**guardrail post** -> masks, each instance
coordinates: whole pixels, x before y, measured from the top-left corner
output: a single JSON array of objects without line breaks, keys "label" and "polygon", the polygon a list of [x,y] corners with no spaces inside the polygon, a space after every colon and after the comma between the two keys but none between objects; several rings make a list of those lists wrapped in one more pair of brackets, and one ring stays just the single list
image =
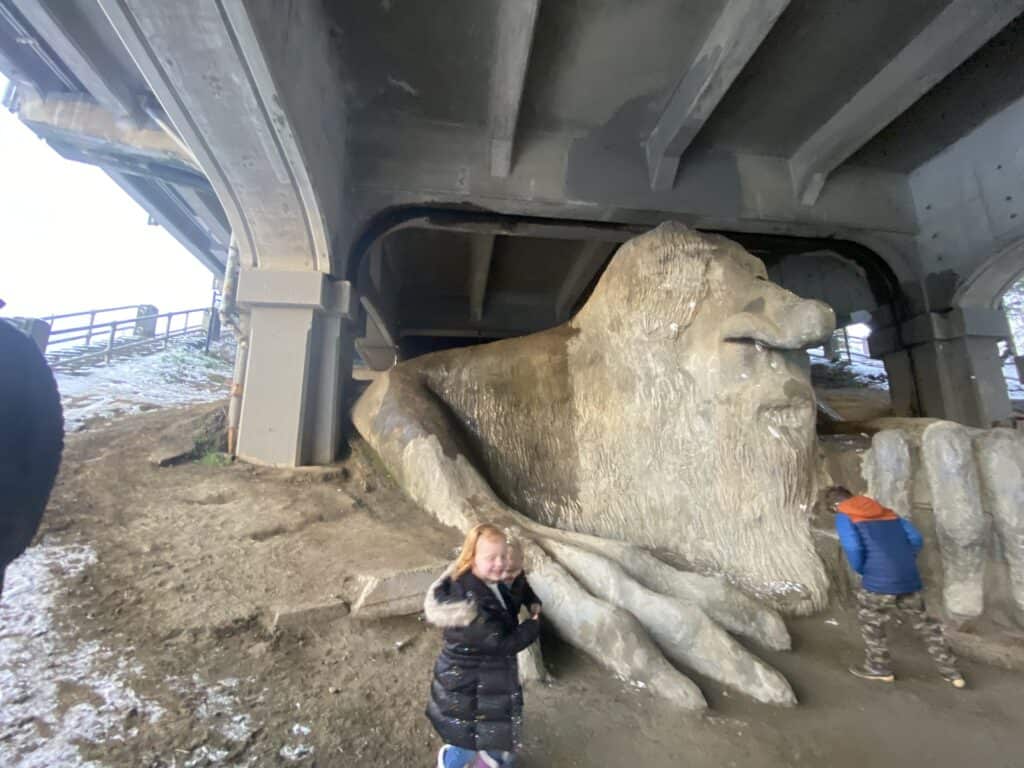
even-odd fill
[{"label": "guardrail post", "polygon": [[156,306],[144,304],[138,305],[134,331],[134,335],[146,338],[152,338],[156,333],[157,316],[159,313]]},{"label": "guardrail post", "polygon": [[49,338],[51,328],[49,323],[44,320],[36,318],[12,318],[11,322],[29,337],[33,340],[40,352],[45,353]]},{"label": "guardrail post", "polygon": [[110,365],[114,345],[118,321],[112,321],[105,356],[106,363]]},{"label": "guardrail post", "polygon": [[206,329],[206,337],[204,351],[208,354],[211,342],[220,340],[221,326],[220,317],[217,311],[217,293],[215,289],[212,296],[210,308],[204,311],[203,320],[203,324]]},{"label": "guardrail post", "polygon": [[90,315],[89,326],[87,331],[86,340],[86,347],[88,347],[91,343],[93,328],[95,321],[96,311],[94,310],[89,313]]},{"label": "guardrail post", "polygon": [[164,337],[163,342],[163,348],[166,350],[168,346],[169,338],[170,337],[171,325],[173,314],[168,314],[166,318],[166,324]]}]

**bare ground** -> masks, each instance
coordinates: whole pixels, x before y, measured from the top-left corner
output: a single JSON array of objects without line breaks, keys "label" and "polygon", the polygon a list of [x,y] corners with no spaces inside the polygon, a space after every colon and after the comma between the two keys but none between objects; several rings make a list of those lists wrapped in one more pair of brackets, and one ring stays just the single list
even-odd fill
[{"label": "bare ground", "polygon": [[[224,467],[195,462],[159,469],[146,460],[155,434],[195,410],[149,412],[69,436],[62,473],[38,545],[12,567],[0,611],[0,764],[150,766],[253,765],[383,766],[432,765],[439,742],[422,715],[431,666],[439,645],[439,634],[415,617],[372,622],[316,616],[298,630],[271,631],[265,619],[276,607],[329,601],[348,593],[353,575],[382,568],[433,562],[450,554],[460,536],[432,521],[400,494],[357,441],[348,460],[329,471],[288,472],[237,464]],[[840,609],[793,623],[794,652],[763,655],[788,675],[802,702],[797,709],[782,710],[759,705],[700,680],[713,708],[705,717],[685,716],[616,679],[549,636],[544,649],[556,682],[527,690],[524,766],[892,766],[1020,766],[1024,752],[1024,675],[966,663],[970,689],[957,692],[940,681],[901,627],[894,645],[899,681],[894,687],[862,682],[845,673],[860,649],[852,616]]]}]

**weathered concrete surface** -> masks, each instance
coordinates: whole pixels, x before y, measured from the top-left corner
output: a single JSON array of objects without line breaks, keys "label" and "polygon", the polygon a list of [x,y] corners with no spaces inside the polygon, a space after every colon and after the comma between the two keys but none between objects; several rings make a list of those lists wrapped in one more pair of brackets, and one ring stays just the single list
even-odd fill
[{"label": "weathered concrete surface", "polygon": [[187,169],[199,170],[194,157],[159,126],[139,126],[132,121],[120,119],[89,99],[72,97],[43,99],[26,95],[21,97],[18,109],[18,117],[38,132],[52,136],[67,134],[85,140],[99,150],[172,163]]},{"label": "weathered concrete surface", "polygon": [[545,546],[589,592],[605,595],[612,604],[633,614],[650,632],[658,646],[669,659],[681,666],[715,678],[766,703],[795,704],[796,698],[789,685],[779,673],[748,653],[695,604],[674,599],[647,589],[630,579],[618,565],[584,550],[549,541]]},{"label": "weathered concrete surface", "polygon": [[272,609],[267,617],[272,619],[269,623],[268,629],[291,631],[300,630],[314,623],[323,623],[347,616],[350,611],[349,604],[342,600],[329,600],[321,602],[283,606]]},{"label": "weathered concrete surface", "polygon": [[[716,625],[739,631],[742,625],[768,647],[788,647],[788,637],[778,615],[752,603],[735,585],[789,612],[806,613],[824,605],[828,584],[810,534],[809,516],[816,489],[815,408],[801,349],[827,339],[834,325],[833,311],[819,302],[805,301],[771,283],[761,262],[725,238],[701,235],[676,224],[667,224],[620,247],[586,304],[568,324],[532,336],[421,357],[393,369],[373,382],[354,409],[354,423],[411,497],[445,523],[463,529],[485,518],[520,529],[534,585],[556,630],[624,678],[639,681],[687,709],[705,705],[699,690],[663,659],[662,651],[761,700],[789,703],[793,698],[786,682],[730,640]],[[650,566],[638,567],[648,546],[668,553],[677,563],[730,579],[679,584]],[[623,595],[646,595],[643,611]]]},{"label": "weathered concrete surface", "polygon": [[954,652],[961,656],[1008,670],[1024,671],[1024,638],[1020,635],[1005,635],[995,638],[947,629],[946,636]]},{"label": "weathered concrete surface", "polygon": [[329,464],[335,460],[339,448],[343,411],[342,385],[349,380],[352,362],[352,337],[344,320],[351,319],[352,299],[347,281],[329,281],[320,273],[297,271],[241,270],[238,286],[238,304],[250,310],[249,352],[239,427],[238,456],[253,462],[292,467],[307,463]]},{"label": "weathered concrete surface", "polygon": [[996,429],[975,438],[975,449],[981,481],[985,510],[992,516],[998,537],[998,542],[1008,566],[1012,596],[1016,609],[1018,621],[1024,626],[1024,444],[1019,434],[1007,429]]},{"label": "weathered concrete surface", "polygon": [[416,614],[423,610],[423,597],[429,587],[447,567],[448,562],[438,562],[411,569],[405,569],[357,576],[353,592],[355,596],[351,609],[354,618],[371,619]]},{"label": "weathered concrete surface", "polygon": [[535,683],[546,683],[549,678],[544,662],[539,640],[517,655],[520,684],[525,685]]},{"label": "weathered concrete surface", "polygon": [[986,523],[981,506],[980,486],[970,438],[965,427],[947,422],[939,422],[924,430],[922,445],[925,466],[931,488],[937,535],[943,562],[944,576],[943,596],[946,609],[955,620],[976,619],[983,612],[983,590]]},{"label": "weathered concrete surface", "polygon": [[863,472],[871,496],[903,517],[912,518],[911,494],[912,488],[911,453],[909,441],[904,433],[898,430],[883,430],[872,436],[871,449],[864,457]]},{"label": "weathered concrete surface", "polygon": [[156,439],[154,448],[149,455],[149,461],[158,466],[165,467],[185,461],[209,452],[224,452],[227,447],[226,433],[227,425],[226,407],[220,405],[206,412],[174,424],[160,432]]}]

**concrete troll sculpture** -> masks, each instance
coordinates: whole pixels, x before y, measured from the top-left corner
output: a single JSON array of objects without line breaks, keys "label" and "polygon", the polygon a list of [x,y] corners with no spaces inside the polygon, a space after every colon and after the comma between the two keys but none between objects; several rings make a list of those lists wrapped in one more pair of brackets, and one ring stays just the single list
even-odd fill
[{"label": "concrete troll sculpture", "polygon": [[874,434],[870,451],[864,456],[862,471],[871,494],[903,516],[910,518],[925,534],[924,564],[928,584],[941,585],[941,605],[953,625],[970,625],[985,614],[1001,625],[1024,627],[1024,440],[1019,431],[1004,429],[980,430],[945,421],[923,420],[912,429],[885,429]]},{"label": "concrete troll sculpture", "polygon": [[621,246],[585,305],[569,323],[531,336],[429,355],[400,364],[373,382],[354,408],[355,425],[410,496],[442,522],[463,530],[484,520],[510,527],[523,541],[530,578],[558,634],[617,674],[691,710],[706,706],[700,690],[678,668],[697,671],[766,703],[793,704],[796,698],[784,678],[729,636],[737,633],[773,650],[789,648],[790,639],[779,613],[806,614],[824,606],[829,585],[811,538],[810,515],[816,492],[815,402],[803,349],[820,344],[834,330],[834,314],[824,303],[804,300],[768,281],[764,264],[731,241],[668,223]]}]

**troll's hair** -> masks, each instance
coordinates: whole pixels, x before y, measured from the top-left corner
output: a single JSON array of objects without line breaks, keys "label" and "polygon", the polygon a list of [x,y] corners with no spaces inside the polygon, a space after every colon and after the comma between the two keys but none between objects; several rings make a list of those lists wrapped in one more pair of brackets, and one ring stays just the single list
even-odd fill
[{"label": "troll's hair", "polygon": [[476,553],[477,544],[481,538],[506,540],[505,533],[495,525],[487,523],[482,523],[475,526],[467,533],[460,553],[455,565],[454,578],[458,578],[471,569]]}]

